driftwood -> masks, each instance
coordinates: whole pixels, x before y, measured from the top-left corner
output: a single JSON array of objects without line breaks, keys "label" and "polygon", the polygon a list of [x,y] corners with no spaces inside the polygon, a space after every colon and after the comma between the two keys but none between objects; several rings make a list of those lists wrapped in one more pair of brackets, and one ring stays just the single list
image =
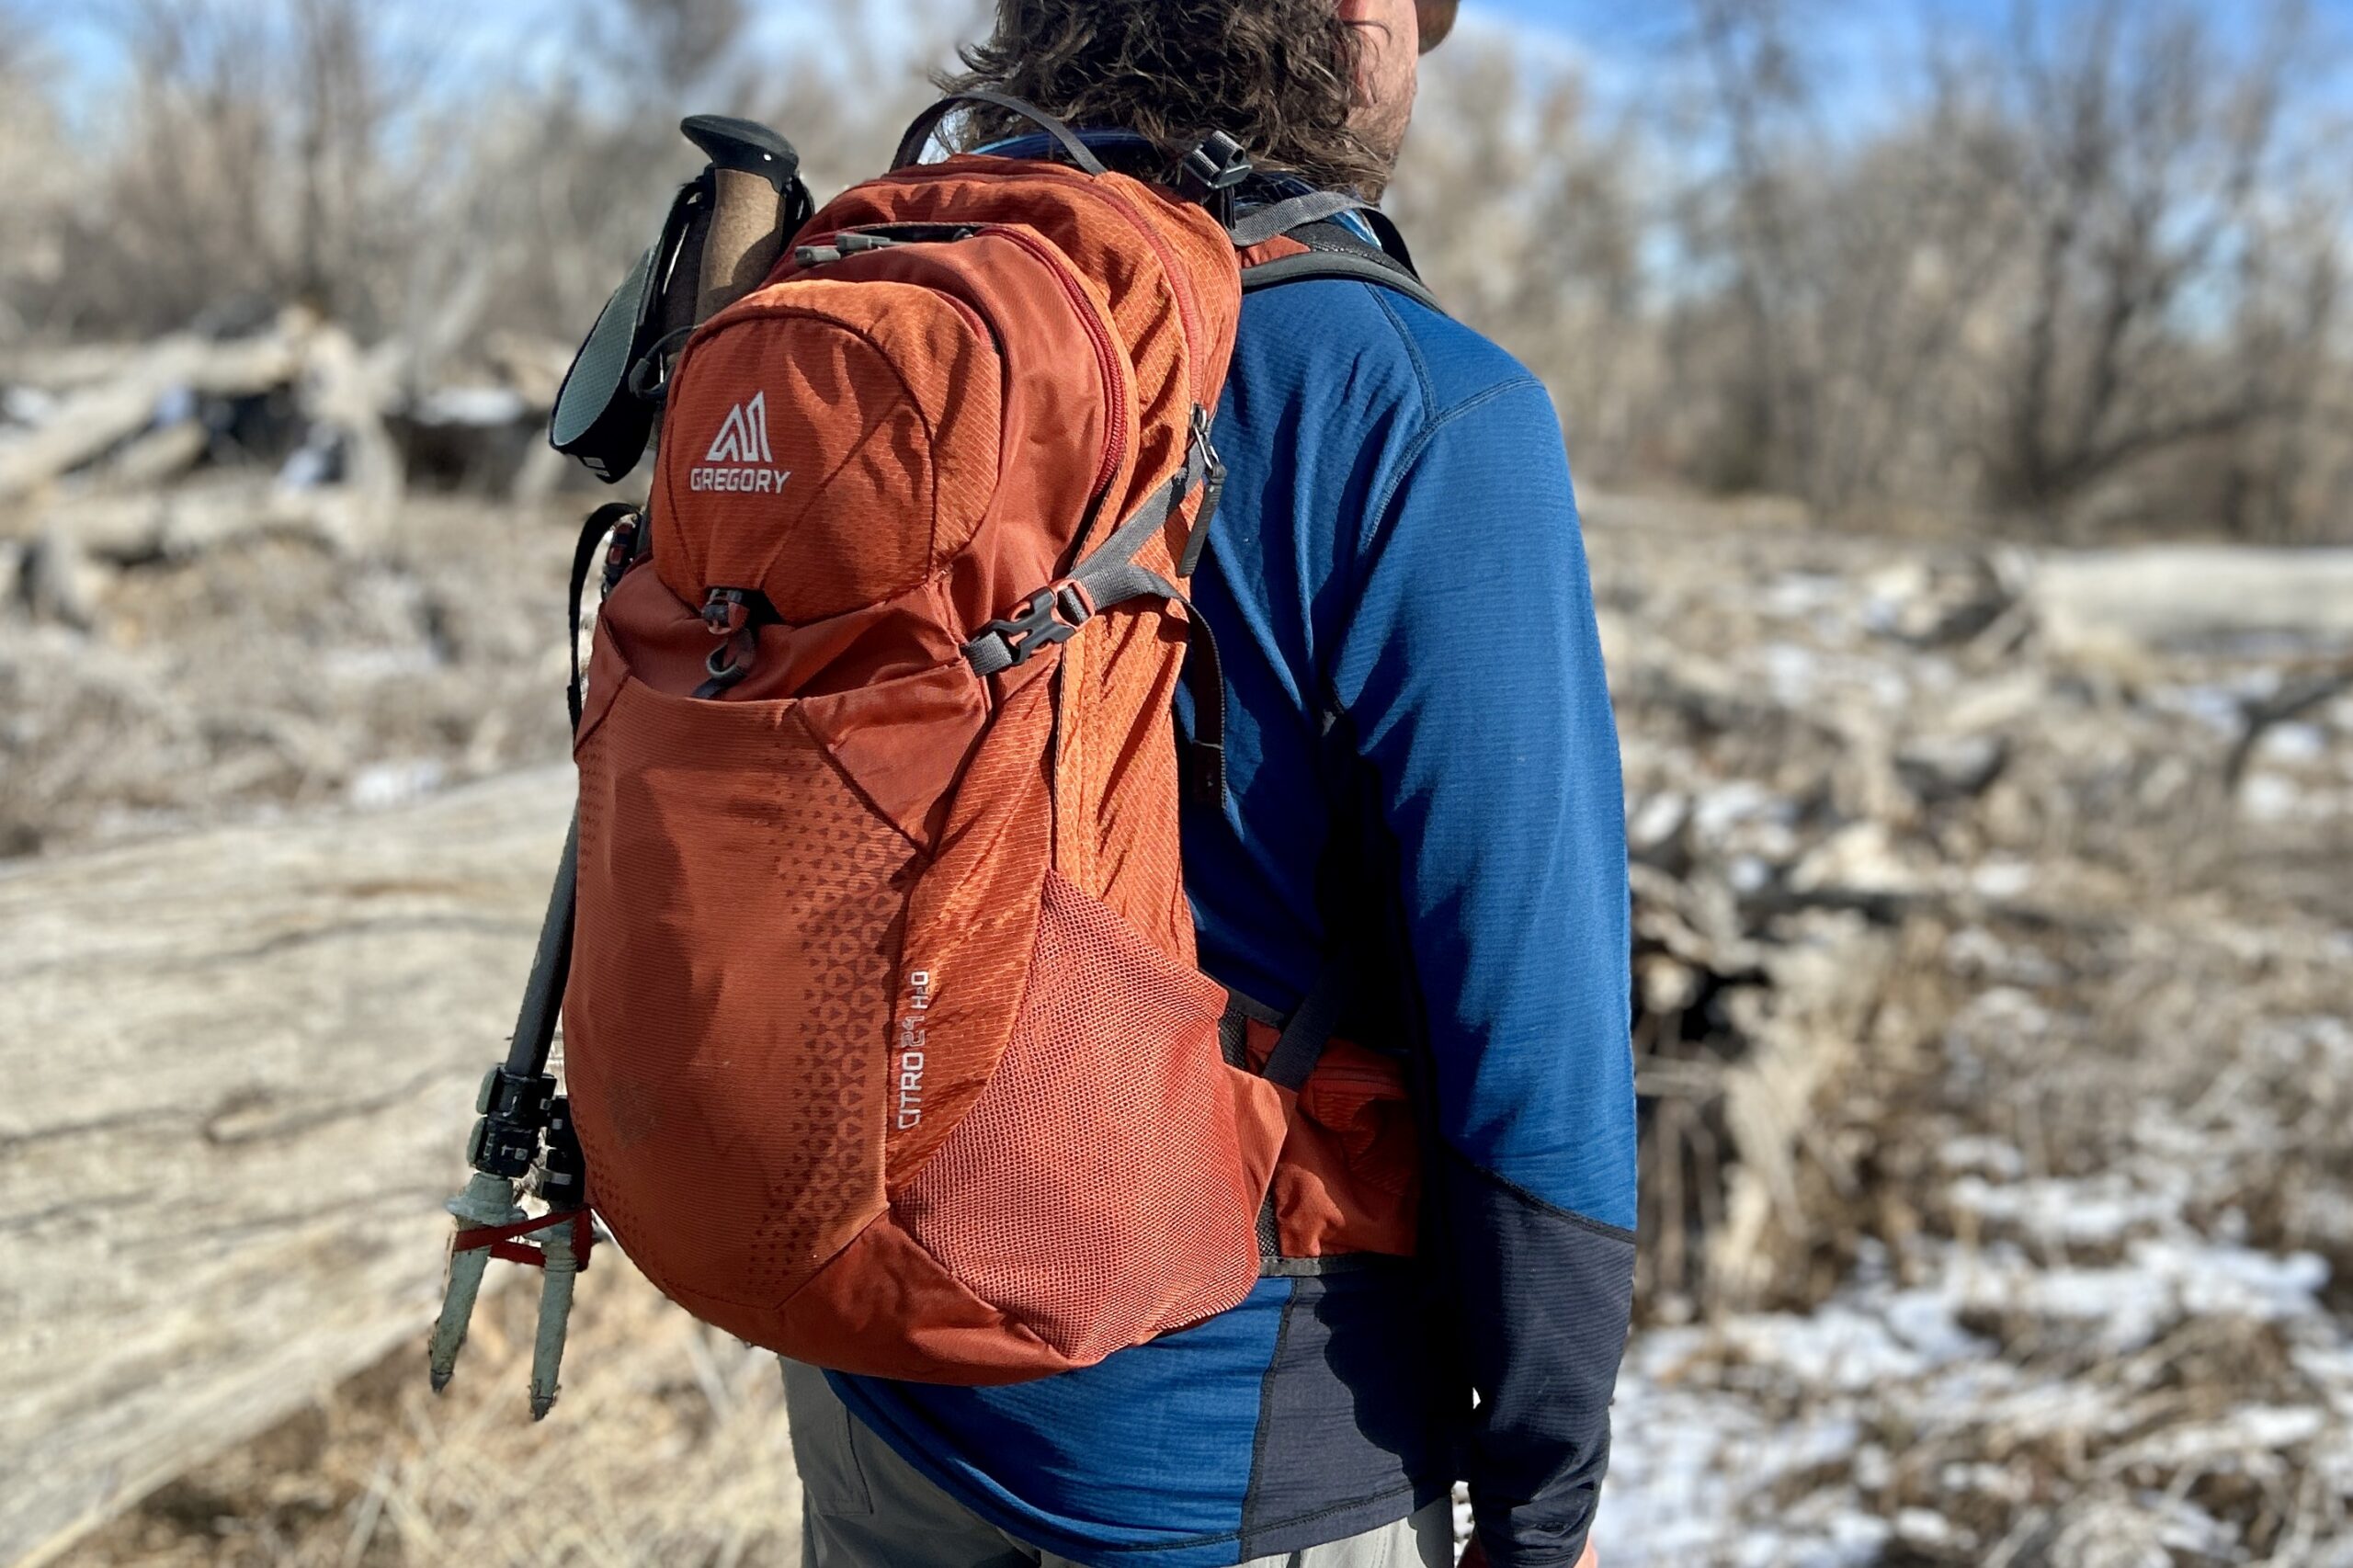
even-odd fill
[{"label": "driftwood", "polygon": [[0,541],[15,537],[61,542],[95,560],[118,564],[132,564],[158,559],[180,560],[252,534],[299,535],[347,548],[368,539],[358,498],[341,487],[303,491],[280,489],[265,481],[247,478],[123,494],[78,496],[44,507],[30,507],[15,518],[0,512]]},{"label": "driftwood", "polygon": [[195,392],[242,393],[284,384],[297,374],[298,347],[283,334],[219,344],[191,337],[165,340],[140,355],[118,374],[64,396],[49,418],[32,430],[0,440],[0,502],[15,501],[90,462],[150,427],[162,399],[180,388]]},{"label": "driftwood", "polygon": [[[407,485],[540,499],[574,472],[544,446],[545,423],[571,356],[562,347],[510,335],[495,335],[481,350],[476,380],[436,387],[412,385],[415,366],[398,341],[365,349],[342,329],[291,311],[266,334],[223,342],[188,335],[143,345],[0,354],[0,385],[36,393],[31,425],[0,433],[0,503],[37,500],[53,490],[67,501],[132,494],[174,483],[210,458],[224,455],[256,477],[291,454],[303,487],[345,492],[347,532],[369,537],[387,526]],[[309,441],[293,453],[284,425],[266,430],[261,451],[242,449],[235,407],[266,400],[300,418],[291,437]],[[23,517],[0,524],[0,539],[28,537],[40,529]]]},{"label": "driftwood", "polygon": [[2036,566],[2031,597],[2046,635],[2060,648],[2121,642],[2145,646],[2163,646],[2256,632],[2334,640],[2353,639],[2353,550],[2274,550],[2180,545],[2044,557]]},{"label": "driftwood", "polygon": [[153,350],[155,345],[140,343],[77,343],[12,347],[0,352],[0,383],[37,389],[52,394],[67,392],[119,377]]},{"label": "driftwood", "polygon": [[437,1295],[443,1199],[462,1174],[460,1153],[478,1073],[502,1051],[566,817],[568,776],[544,770],[384,815],[210,833],[0,870],[0,1563],[52,1559],[89,1527],[213,1452],[243,1440],[410,1337],[421,1346]]}]

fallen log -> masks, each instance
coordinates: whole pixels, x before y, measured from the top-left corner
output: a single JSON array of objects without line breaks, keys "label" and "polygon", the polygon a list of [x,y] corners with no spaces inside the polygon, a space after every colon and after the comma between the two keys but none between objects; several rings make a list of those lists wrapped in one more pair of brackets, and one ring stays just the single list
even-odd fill
[{"label": "fallen log", "polygon": [[560,769],[520,776],[396,812],[215,832],[0,869],[0,1563],[46,1562],[108,1516],[414,1338],[420,1350],[438,1295],[443,1200],[461,1175],[460,1146],[479,1072],[502,1051],[566,818],[570,778]]},{"label": "fallen log", "polygon": [[201,393],[241,394],[286,384],[298,374],[301,361],[296,345],[283,334],[219,344],[191,337],[167,339],[130,363],[119,374],[62,397],[52,415],[32,430],[0,441],[0,502],[15,501],[97,459],[149,427],[165,395],[180,389]]},{"label": "fallen log", "polygon": [[266,479],[233,478],[146,492],[76,496],[26,509],[13,517],[0,511],[0,539],[60,540],[92,559],[120,565],[157,560],[184,560],[251,535],[276,535],[310,539],[337,549],[358,549],[366,537],[361,499],[346,486],[299,491],[278,487]]},{"label": "fallen log", "polygon": [[158,345],[153,340],[133,342],[27,344],[0,350],[0,384],[30,388],[52,394],[68,392],[119,377],[155,352]]},{"label": "fallen log", "polygon": [[2353,550],[2303,550],[2188,546],[2166,546],[2047,556],[2036,564],[2030,596],[2047,638],[2060,651],[2124,643],[2158,648],[2258,633],[2336,642],[2353,639]]}]

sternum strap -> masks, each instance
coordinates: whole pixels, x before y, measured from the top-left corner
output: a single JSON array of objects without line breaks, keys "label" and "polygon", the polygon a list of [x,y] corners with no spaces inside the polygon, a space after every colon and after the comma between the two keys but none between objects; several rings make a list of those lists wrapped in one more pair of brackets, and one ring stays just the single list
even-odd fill
[{"label": "sternum strap", "polygon": [[1063,578],[1033,593],[1018,615],[992,622],[961,650],[976,674],[984,679],[1020,665],[1044,648],[1067,641],[1103,609],[1148,598],[1182,604],[1188,616],[1189,650],[1186,675],[1196,699],[1195,734],[1183,773],[1187,798],[1222,807],[1224,798],[1225,688],[1214,633],[1181,587],[1168,576],[1138,563],[1135,558],[1180,509],[1197,487],[1205,491],[1179,563],[1193,565],[1221,498],[1226,472],[1211,441],[1207,411],[1196,408],[1191,442],[1184,467]]}]

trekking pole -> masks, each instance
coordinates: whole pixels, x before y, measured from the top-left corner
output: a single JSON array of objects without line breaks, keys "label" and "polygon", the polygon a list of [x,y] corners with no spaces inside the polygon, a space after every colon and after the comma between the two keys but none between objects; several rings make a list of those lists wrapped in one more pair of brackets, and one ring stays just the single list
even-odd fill
[{"label": "trekking pole", "polygon": [[562,383],[548,435],[553,449],[577,460],[607,484],[619,484],[638,468],[656,433],[672,361],[697,326],[764,282],[788,239],[813,215],[813,201],[799,174],[800,155],[781,135],[755,122],[721,117],[695,117],[680,127],[710,161],[677,191],[661,233],[608,301]]},{"label": "trekking pole", "polygon": [[[453,1375],[488,1265],[494,1256],[515,1256],[523,1236],[543,1228],[551,1238],[539,1249],[550,1263],[560,1247],[562,1267],[550,1271],[550,1285],[562,1277],[560,1290],[542,1290],[542,1344],[549,1343],[545,1316],[552,1309],[568,1313],[573,1278],[582,1262],[588,1233],[576,1140],[571,1137],[568,1107],[562,1119],[563,1151],[551,1157],[551,1179],[542,1191],[554,1207],[550,1220],[533,1222],[517,1202],[522,1184],[539,1159],[541,1142],[559,1108],[554,1078],[547,1073],[573,947],[578,828],[576,812],[567,839],[506,1062],[484,1077],[468,1153],[475,1171],[465,1188],[446,1206],[460,1227],[451,1251],[443,1306],[431,1338],[429,1362],[433,1389],[441,1392]],[[546,1368],[534,1367],[534,1417],[543,1416],[553,1403],[555,1370],[564,1339],[559,1321]],[[565,1191],[555,1191],[558,1177],[567,1178]]]},{"label": "trekking pole", "polygon": [[[574,931],[579,821],[575,811],[506,1061],[484,1078],[468,1154],[475,1174],[446,1207],[457,1221],[442,1306],[429,1345],[429,1375],[437,1394],[450,1383],[491,1260],[503,1259],[539,1267],[543,1275],[530,1387],[532,1417],[544,1419],[556,1401],[575,1283],[596,1241],[583,1155],[567,1102],[548,1068],[569,973]],[[780,134],[749,120],[699,115],[680,129],[711,161],[688,193],[704,192],[709,210],[656,248],[683,268],[691,254],[695,272],[668,290],[650,258],[632,286],[665,294],[623,300],[621,312],[642,330],[663,330],[665,312],[692,307],[691,328],[757,288],[814,205],[799,176],[799,155]],[[581,395],[591,415],[574,419],[590,445],[622,380],[590,376]],[[536,1165],[547,1215],[534,1219],[517,1202]],[[605,456],[599,473],[615,480],[633,466]]]}]

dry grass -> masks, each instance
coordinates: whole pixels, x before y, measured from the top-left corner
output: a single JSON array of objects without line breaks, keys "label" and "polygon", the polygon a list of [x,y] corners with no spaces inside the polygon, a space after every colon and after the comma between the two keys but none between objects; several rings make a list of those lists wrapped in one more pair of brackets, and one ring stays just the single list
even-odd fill
[{"label": "dry grass", "polygon": [[547,1423],[533,1426],[525,1403],[536,1283],[528,1279],[484,1303],[456,1381],[441,1399],[428,1392],[421,1341],[242,1449],[161,1490],[133,1513],[82,1544],[67,1562],[159,1568],[373,1568],[460,1562],[489,1568],[551,1563],[717,1565],[782,1563],[797,1557],[799,1501],[775,1360],[708,1331],[665,1302],[615,1251],[602,1253],[583,1280],[563,1398]]},{"label": "dry grass", "polygon": [[563,588],[574,521],[569,508],[417,498],[407,503],[388,546],[358,559],[308,541],[260,538],[184,560],[160,560],[105,574],[89,632],[33,622],[0,592],[0,855],[349,801],[373,804],[561,756],[564,736]]}]

